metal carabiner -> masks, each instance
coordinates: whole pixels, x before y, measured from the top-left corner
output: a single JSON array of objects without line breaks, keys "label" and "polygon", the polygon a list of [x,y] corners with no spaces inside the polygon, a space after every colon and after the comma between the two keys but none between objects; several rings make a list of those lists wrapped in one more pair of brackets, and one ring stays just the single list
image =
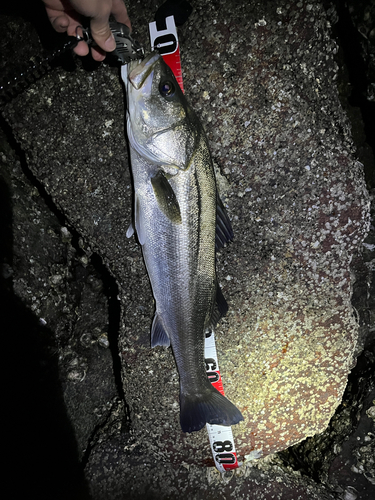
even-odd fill
[{"label": "metal carabiner", "polygon": [[[130,28],[124,24],[114,21],[110,21],[109,25],[114,37],[116,44],[116,49],[108,54],[114,55],[121,64],[126,64],[133,60],[143,59],[144,55],[144,48],[135,40],[134,40],[130,34]],[[78,26],[76,30],[76,37],[77,41],[84,41],[90,45],[95,46],[97,45],[93,39],[90,28],[83,28],[82,26]],[[83,31],[81,36],[79,30]]]}]

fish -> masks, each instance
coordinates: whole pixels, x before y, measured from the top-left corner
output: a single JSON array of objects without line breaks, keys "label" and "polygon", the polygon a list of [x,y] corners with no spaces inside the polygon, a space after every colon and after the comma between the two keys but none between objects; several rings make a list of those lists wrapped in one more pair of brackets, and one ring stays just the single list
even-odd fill
[{"label": "fish", "polygon": [[233,239],[232,226],[217,192],[215,176],[207,140],[202,124],[180,88],[171,70],[158,53],[151,53],[141,61],[133,61],[121,68],[127,99],[126,122],[134,190],[134,225],[130,226],[127,233],[128,238],[135,232],[141,246],[156,305],[156,309],[151,328],[151,346],[171,346],[180,377],[180,423],[182,431],[191,433],[202,429],[206,423],[228,426],[236,424],[244,419],[239,409],[212,386],[207,376],[204,355],[204,337],[215,327],[220,317],[226,314],[228,307],[219,286],[216,274],[216,251]]}]

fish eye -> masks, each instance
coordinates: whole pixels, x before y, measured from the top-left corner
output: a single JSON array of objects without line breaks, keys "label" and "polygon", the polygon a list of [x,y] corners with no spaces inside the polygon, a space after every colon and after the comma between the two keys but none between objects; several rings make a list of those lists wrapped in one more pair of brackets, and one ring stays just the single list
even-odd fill
[{"label": "fish eye", "polygon": [[160,94],[164,97],[171,97],[174,95],[175,91],[175,86],[173,82],[168,80],[160,83],[159,88]]}]

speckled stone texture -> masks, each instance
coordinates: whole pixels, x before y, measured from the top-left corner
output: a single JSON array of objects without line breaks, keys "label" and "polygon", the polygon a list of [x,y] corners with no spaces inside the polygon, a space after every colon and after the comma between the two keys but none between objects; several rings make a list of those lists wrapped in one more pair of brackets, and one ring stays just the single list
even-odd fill
[{"label": "speckled stone texture", "polygon": [[[235,241],[218,255],[218,276],[231,310],[217,328],[217,349],[226,394],[241,410],[246,420],[232,429],[241,461],[267,456],[324,430],[341,399],[354,358],[358,324],[350,302],[353,283],[350,266],[368,230],[369,204],[361,167],[353,153],[349,123],[340,106],[335,85],[337,44],[330,38],[330,27],[319,1],[242,2],[197,0],[188,22],[179,30],[185,91],[205,126],[218,176],[218,186],[233,224]],[[132,438],[125,450],[168,464],[213,465],[205,430],[186,436],[179,427],[178,377],[171,350],[151,349],[149,337],[154,305],[139,246],[124,236],[131,219],[132,190],[124,134],[124,97],[117,70],[103,65],[94,72],[56,70],[8,105],[4,113],[25,154],[30,168],[83,239],[82,245],[87,253],[98,252],[119,283],[123,315],[119,343],[125,395],[131,413]],[[137,39],[147,44],[147,25],[156,10],[156,2],[128,5]]]}]

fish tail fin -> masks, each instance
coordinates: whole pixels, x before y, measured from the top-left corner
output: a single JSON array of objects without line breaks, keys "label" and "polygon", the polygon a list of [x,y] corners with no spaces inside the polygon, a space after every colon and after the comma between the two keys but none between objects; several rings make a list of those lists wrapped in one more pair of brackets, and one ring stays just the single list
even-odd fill
[{"label": "fish tail fin", "polygon": [[202,429],[206,423],[219,425],[230,426],[238,423],[243,420],[243,416],[236,406],[232,403],[218,391],[209,383],[206,389],[199,394],[189,394],[180,393],[180,423],[183,432],[193,432]]}]

